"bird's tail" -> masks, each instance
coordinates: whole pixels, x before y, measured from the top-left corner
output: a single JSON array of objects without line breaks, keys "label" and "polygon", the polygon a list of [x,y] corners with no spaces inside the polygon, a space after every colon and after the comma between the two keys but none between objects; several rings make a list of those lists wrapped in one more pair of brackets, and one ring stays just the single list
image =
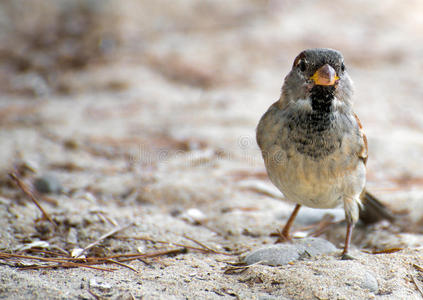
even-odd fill
[{"label": "bird's tail", "polygon": [[362,206],[360,209],[359,217],[362,222],[366,224],[370,224],[375,223],[384,219],[389,220],[387,221],[393,222],[395,219],[393,212],[387,207],[383,204],[365,189],[360,196],[362,204]]}]

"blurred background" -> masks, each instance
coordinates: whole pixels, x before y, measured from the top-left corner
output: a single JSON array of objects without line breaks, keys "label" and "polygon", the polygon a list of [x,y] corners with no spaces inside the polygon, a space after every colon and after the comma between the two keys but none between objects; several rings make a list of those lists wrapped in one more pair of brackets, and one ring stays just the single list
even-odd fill
[{"label": "blurred background", "polygon": [[[103,0],[70,1],[60,0],[2,0],[0,4],[0,167],[6,183],[6,172],[18,164],[25,164],[35,174],[53,173],[66,188],[70,197],[77,191],[89,192],[104,203],[112,199],[130,203],[128,194],[138,201],[162,205],[166,211],[205,204],[204,209],[238,203],[282,203],[268,199],[278,194],[267,180],[263,164],[255,142],[255,127],[260,117],[279,96],[282,83],[296,55],[305,48],[328,47],[341,50],[356,87],[355,108],[364,125],[369,141],[368,188],[394,208],[422,207],[412,212],[416,221],[421,221],[423,210],[423,117],[423,2],[416,0],[395,1],[263,0],[238,1],[208,0],[127,0],[123,1]],[[6,188],[1,191],[3,197],[18,197]]]}]

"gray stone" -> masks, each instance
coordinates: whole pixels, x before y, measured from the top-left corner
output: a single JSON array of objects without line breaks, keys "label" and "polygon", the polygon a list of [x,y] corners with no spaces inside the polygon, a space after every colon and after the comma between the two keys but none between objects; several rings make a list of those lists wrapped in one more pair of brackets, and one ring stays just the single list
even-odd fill
[{"label": "gray stone", "polygon": [[338,249],[334,245],[326,240],[319,238],[306,238],[304,239],[295,239],[290,243],[285,243],[272,245],[257,249],[251,252],[244,258],[244,262],[249,265],[256,263],[260,263],[273,266],[284,265],[290,262],[306,257],[311,257],[323,254],[332,253]]},{"label": "gray stone", "polygon": [[95,278],[91,278],[89,282],[89,287],[91,288],[95,288],[100,290],[104,292],[109,291],[113,288],[112,287],[109,283],[99,281],[98,283]]},{"label": "gray stone", "polygon": [[321,238],[317,238],[309,237],[311,238],[306,238],[302,239],[294,240],[294,245],[296,245],[301,253],[306,253],[310,255],[311,257],[323,254],[332,253],[336,251],[337,251],[337,249],[333,244],[326,240]]},{"label": "gray stone", "polygon": [[379,288],[377,280],[374,275],[368,272],[367,271],[364,275],[363,282],[362,280],[361,288],[366,289],[368,289],[370,292],[377,293]]},{"label": "gray stone", "polygon": [[44,193],[49,194],[47,193],[57,194],[61,193],[63,189],[61,184],[57,178],[55,176],[51,175],[44,175],[35,179],[33,184],[37,191],[41,193]]}]

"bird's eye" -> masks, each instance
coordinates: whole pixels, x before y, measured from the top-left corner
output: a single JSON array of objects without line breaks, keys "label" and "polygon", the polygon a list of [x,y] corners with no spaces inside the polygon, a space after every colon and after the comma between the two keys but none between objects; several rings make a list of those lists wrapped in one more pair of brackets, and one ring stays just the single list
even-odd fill
[{"label": "bird's eye", "polygon": [[344,72],[345,70],[345,66],[343,62],[341,66],[341,71]]},{"label": "bird's eye", "polygon": [[306,63],[302,58],[298,63],[297,65],[299,69],[303,72],[306,71]]}]

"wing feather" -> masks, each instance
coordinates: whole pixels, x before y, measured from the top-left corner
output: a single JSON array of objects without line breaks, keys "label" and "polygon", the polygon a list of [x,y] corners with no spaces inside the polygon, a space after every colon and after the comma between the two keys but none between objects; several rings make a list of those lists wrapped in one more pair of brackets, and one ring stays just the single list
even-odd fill
[{"label": "wing feather", "polygon": [[363,127],[360,120],[359,120],[358,116],[354,113],[354,116],[356,120],[359,127],[359,131],[363,142],[361,150],[357,153],[360,159],[361,158],[363,160],[364,164],[366,164],[368,156],[368,147],[367,138],[364,132]]}]

